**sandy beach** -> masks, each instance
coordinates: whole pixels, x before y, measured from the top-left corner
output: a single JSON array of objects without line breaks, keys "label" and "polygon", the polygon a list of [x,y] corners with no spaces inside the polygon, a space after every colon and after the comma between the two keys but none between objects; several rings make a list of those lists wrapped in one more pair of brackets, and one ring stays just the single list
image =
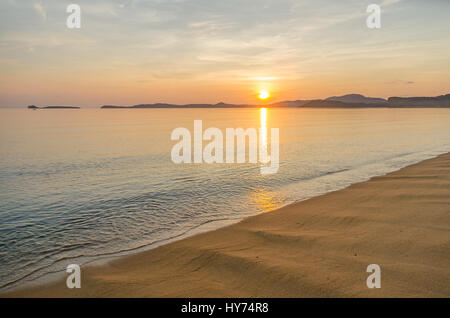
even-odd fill
[{"label": "sandy beach", "polygon": [[[67,289],[64,279],[45,286],[18,289],[2,295],[9,297],[450,297],[450,153],[440,156],[364,182],[267,213],[248,218],[231,226],[185,239],[145,252],[121,258],[101,266],[87,266],[82,268],[82,289]],[[368,264],[378,264],[381,268],[381,289],[369,289],[366,285]]]}]

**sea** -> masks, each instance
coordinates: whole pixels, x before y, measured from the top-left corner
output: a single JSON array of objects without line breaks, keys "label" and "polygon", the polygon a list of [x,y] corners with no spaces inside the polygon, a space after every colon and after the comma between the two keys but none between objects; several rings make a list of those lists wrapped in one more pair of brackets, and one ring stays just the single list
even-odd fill
[{"label": "sea", "polygon": [[[0,108],[0,291],[43,280],[53,274],[64,272],[68,264],[83,264],[110,259],[150,249],[172,241],[235,223],[247,217],[275,210],[283,206],[346,187],[450,151],[450,109],[405,108],[401,109],[384,108],[328,109],[295,108],[199,109],[47,109],[36,110]],[[170,153],[177,142],[170,139],[175,128],[185,128],[193,132],[195,120],[202,120],[203,129],[213,127],[225,132],[226,128],[267,128],[269,136],[266,140],[270,149],[270,128],[279,128],[279,168],[277,173],[261,174],[261,163],[206,163],[174,164]]]}]

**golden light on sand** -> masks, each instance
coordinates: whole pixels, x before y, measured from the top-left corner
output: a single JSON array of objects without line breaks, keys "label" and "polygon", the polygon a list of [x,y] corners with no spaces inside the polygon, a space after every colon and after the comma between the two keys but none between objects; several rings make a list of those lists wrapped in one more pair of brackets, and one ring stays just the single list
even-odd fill
[{"label": "golden light on sand", "polygon": [[259,94],[258,98],[262,100],[264,100],[270,97],[270,93],[266,90],[261,90],[259,93]]}]

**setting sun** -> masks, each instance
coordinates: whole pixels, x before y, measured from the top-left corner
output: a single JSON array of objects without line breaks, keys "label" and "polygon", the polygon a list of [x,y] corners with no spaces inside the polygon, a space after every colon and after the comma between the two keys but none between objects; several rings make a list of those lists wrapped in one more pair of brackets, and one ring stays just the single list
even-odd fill
[{"label": "setting sun", "polygon": [[259,99],[264,100],[270,97],[270,96],[269,92],[265,90],[261,90],[259,93]]}]

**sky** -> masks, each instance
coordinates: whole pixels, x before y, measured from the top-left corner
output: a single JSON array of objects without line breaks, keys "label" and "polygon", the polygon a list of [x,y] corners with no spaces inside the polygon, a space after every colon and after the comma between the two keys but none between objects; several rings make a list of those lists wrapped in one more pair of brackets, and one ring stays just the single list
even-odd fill
[{"label": "sky", "polygon": [[[129,105],[160,102],[175,103],[257,103],[258,92],[262,89],[269,90],[272,101],[322,98],[350,93],[359,93],[373,97],[406,96],[434,96],[450,93],[450,0],[183,0],[1,0],[0,5],[0,107],[24,107],[28,105],[73,105],[85,107],[97,107],[101,105]],[[81,6],[81,29],[70,29],[66,27],[67,7],[71,2]],[[372,3],[381,5],[381,29],[370,29],[366,26],[367,6]]]}]

